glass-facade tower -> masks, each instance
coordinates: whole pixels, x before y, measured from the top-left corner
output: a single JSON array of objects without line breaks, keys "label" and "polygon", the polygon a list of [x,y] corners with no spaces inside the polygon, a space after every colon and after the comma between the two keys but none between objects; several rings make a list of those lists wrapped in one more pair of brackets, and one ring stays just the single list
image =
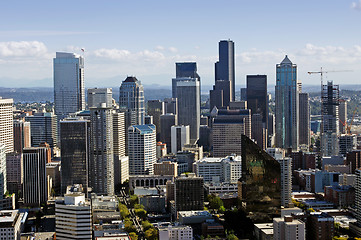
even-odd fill
[{"label": "glass-facade tower", "polygon": [[242,205],[243,209],[254,223],[261,222],[271,222],[273,218],[280,215],[281,205],[281,170],[280,163],[273,158],[263,150],[249,138],[242,134],[241,146],[242,150],[242,176],[240,180],[241,196]]},{"label": "glass-facade tower", "polygon": [[54,93],[55,113],[59,119],[65,118],[69,113],[73,113],[78,111],[85,110],[85,101],[84,78],[84,57],[72,53],[56,52],[56,58],[53,59],[54,75]]},{"label": "glass-facade tower", "polygon": [[281,63],[276,65],[276,76],[275,99],[276,136],[276,146],[282,148],[291,148],[294,150],[298,150],[299,140],[299,112],[299,90],[297,82],[297,65],[292,63],[286,55],[284,59]]}]

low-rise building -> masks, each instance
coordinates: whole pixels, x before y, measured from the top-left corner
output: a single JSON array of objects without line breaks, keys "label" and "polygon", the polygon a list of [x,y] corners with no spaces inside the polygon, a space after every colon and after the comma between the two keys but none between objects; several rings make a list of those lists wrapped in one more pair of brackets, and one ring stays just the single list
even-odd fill
[{"label": "low-rise building", "polygon": [[316,240],[327,239],[332,239],[332,238],[334,234],[334,221],[333,217],[332,217],[326,213],[315,212],[310,214],[307,221],[307,238],[310,239]]},{"label": "low-rise building", "polygon": [[223,183],[205,183],[204,185],[205,191],[206,189],[207,194],[219,195],[226,194],[237,194],[238,192],[238,186],[237,184]]},{"label": "low-rise building", "polygon": [[212,218],[212,216],[208,211],[202,210],[198,210],[200,211],[179,211],[178,214],[178,219],[181,225],[182,224],[198,224],[203,222],[207,220]]},{"label": "low-rise building", "polygon": [[20,213],[19,210],[3,210],[1,211],[0,212],[0,239],[5,240],[20,240],[20,237],[24,221],[23,222],[23,218],[28,214],[24,213]]},{"label": "low-rise building", "polygon": [[57,198],[55,206],[56,232],[56,237],[61,240],[72,239],[92,239],[92,218],[91,207],[90,202],[86,201],[84,193],[76,192],[64,194],[64,198]]},{"label": "low-rise building", "polygon": [[178,164],[175,162],[168,161],[164,161],[160,163],[156,163],[152,166],[154,166],[154,175],[170,175],[176,177],[178,174]]},{"label": "low-rise building", "polygon": [[203,177],[205,182],[225,182],[236,183],[241,176],[242,172],[242,163],[241,156],[229,156],[225,158],[204,158],[194,163],[195,173],[196,171],[197,176]]},{"label": "low-rise building", "polygon": [[337,186],[325,186],[325,196],[325,200],[331,202],[337,206],[344,207],[350,206],[354,205],[355,201],[355,190],[352,186],[346,185],[339,185]]},{"label": "low-rise building", "polygon": [[193,238],[193,231],[192,227],[188,226],[181,225],[177,226],[167,225],[169,226],[164,226],[158,227],[159,235],[159,239],[162,240],[192,240]]},{"label": "low-rise building", "polygon": [[286,216],[283,218],[274,218],[273,221],[273,231],[274,235],[273,238],[283,240],[283,239],[288,240],[298,240],[298,239],[302,240],[306,239],[306,228],[305,223],[299,220],[293,219],[293,217],[291,216]]},{"label": "low-rise building", "polygon": [[147,196],[140,196],[139,199],[139,203],[144,206],[144,209],[148,212],[165,213],[166,201],[166,200],[165,196],[157,195],[151,195]]}]

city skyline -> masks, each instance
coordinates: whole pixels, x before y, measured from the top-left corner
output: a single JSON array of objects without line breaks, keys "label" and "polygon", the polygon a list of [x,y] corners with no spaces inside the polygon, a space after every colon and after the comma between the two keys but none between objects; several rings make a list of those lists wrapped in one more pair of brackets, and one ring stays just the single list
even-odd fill
[{"label": "city skyline", "polygon": [[[214,63],[218,58],[217,44],[221,40],[230,39],[235,42],[236,85],[245,85],[246,74],[267,74],[270,85],[275,83],[274,65],[287,54],[299,66],[299,77],[304,84],[319,84],[319,75],[308,76],[306,72],[319,70],[321,66],[327,70],[354,70],[349,73],[334,73],[327,76],[329,80],[333,80],[337,83],[351,84],[357,82],[360,71],[357,64],[361,59],[360,33],[356,31],[361,15],[361,1],[306,1],[289,5],[282,1],[274,3],[263,1],[255,3],[246,3],[230,0],[228,5],[214,1],[198,2],[183,1],[182,4],[159,1],[152,3],[142,1],[135,3],[120,3],[111,1],[106,4],[86,3],[72,3],[72,9],[63,3],[49,3],[42,1],[37,4],[23,3],[17,6],[10,2],[4,3],[2,14],[0,20],[7,23],[0,32],[0,84],[4,87],[16,87],[20,85],[29,87],[52,86],[52,72],[51,61],[57,50],[82,54],[81,48],[85,48],[85,87],[118,86],[127,75],[134,75],[146,85],[153,84],[169,86],[175,70],[174,62],[191,61],[197,62],[199,73],[202,77],[202,85],[212,85],[214,77]],[[73,24],[76,16],[82,17],[81,24]],[[285,35],[282,25],[290,30]],[[198,38],[188,38],[195,33]],[[5,21],[15,17],[15,21]],[[192,17],[187,19],[183,13]]]}]

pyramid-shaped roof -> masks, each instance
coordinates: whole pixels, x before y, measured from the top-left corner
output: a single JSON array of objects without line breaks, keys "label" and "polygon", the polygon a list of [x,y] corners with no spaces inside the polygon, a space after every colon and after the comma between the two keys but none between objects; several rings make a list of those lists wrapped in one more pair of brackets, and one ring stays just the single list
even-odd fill
[{"label": "pyramid-shaped roof", "polygon": [[289,59],[287,55],[285,55],[285,57],[281,63],[282,64],[292,64],[292,63]]}]

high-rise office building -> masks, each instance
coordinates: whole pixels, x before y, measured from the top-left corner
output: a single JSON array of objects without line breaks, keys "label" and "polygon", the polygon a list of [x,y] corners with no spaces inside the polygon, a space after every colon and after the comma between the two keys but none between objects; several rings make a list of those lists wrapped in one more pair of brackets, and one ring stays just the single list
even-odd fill
[{"label": "high-rise office building", "polygon": [[1,130],[0,138],[0,142],[4,144],[5,146],[5,153],[9,153],[14,151],[14,142],[13,121],[13,99],[4,99],[0,97],[0,112],[1,116],[0,121],[0,132]]},{"label": "high-rise office building", "polygon": [[250,111],[249,109],[239,110],[234,110],[218,109],[214,108],[211,114],[213,119],[212,121],[213,157],[225,157],[234,154],[241,155],[241,136],[244,135],[251,137],[251,122]]},{"label": "high-rise office building", "polygon": [[281,168],[279,163],[250,139],[246,136],[242,134],[242,155],[241,153],[242,161],[242,176],[239,183],[240,197],[242,202],[242,206],[247,213],[253,213],[249,216],[251,220],[255,220],[261,222],[265,222],[270,221],[279,214],[281,207]]},{"label": "high-rise office building", "polygon": [[225,108],[230,105],[230,95],[228,94],[230,87],[231,84],[229,80],[216,80],[212,90],[210,90],[210,111],[212,111],[214,107],[221,108]]},{"label": "high-rise office building", "polygon": [[267,75],[247,75],[246,83],[247,83],[246,93],[247,97],[247,108],[251,110],[252,118],[252,137],[262,149],[267,149],[267,142],[268,136],[267,132],[268,124],[268,106],[267,83]]},{"label": "high-rise office building", "polygon": [[197,72],[197,67],[196,62],[178,62],[180,63],[176,63],[176,78],[172,79],[172,98],[177,98],[177,78],[197,78],[200,82],[200,77]]},{"label": "high-rise office building", "polygon": [[343,99],[340,99],[339,102],[339,119],[340,123],[339,126],[339,130],[340,134],[345,134],[346,132],[347,115],[347,100]]},{"label": "high-rise office building", "polygon": [[299,93],[299,144],[302,145],[306,145],[308,149],[310,145],[310,111],[309,98],[309,94],[307,93]]},{"label": "high-rise office building", "polygon": [[24,179],[23,186],[23,192],[24,204],[30,206],[40,206],[44,203],[47,204],[48,194],[47,186],[46,167],[47,149],[40,147],[32,147],[23,149],[23,175]]},{"label": "high-rise office building", "polygon": [[144,100],[144,92],[143,87],[140,81],[135,77],[128,76],[122,83],[120,87],[119,104],[120,109],[124,109],[126,114],[125,113],[126,121],[126,129],[132,125],[140,125],[144,124],[145,111]]},{"label": "high-rise office building", "polygon": [[134,125],[128,128],[128,145],[129,167],[129,175],[149,175],[153,174],[154,169],[153,165],[156,161],[156,130],[154,125]]},{"label": "high-rise office building", "polygon": [[59,119],[63,119],[70,113],[79,112],[77,111],[85,110],[85,101],[84,78],[84,58],[80,56],[73,53],[57,52],[56,54],[56,58],[53,59],[54,75],[54,95],[55,113]]},{"label": "high-rise office building", "polygon": [[204,194],[203,177],[197,177],[194,173],[190,173],[187,175],[183,174],[175,179],[175,199],[176,211],[184,211],[199,210],[203,210],[204,198]]},{"label": "high-rise office building", "polygon": [[14,133],[14,151],[20,153],[21,153],[23,148],[27,148],[31,147],[31,138],[30,123],[22,120],[15,120],[13,121]]},{"label": "high-rise office building", "polygon": [[[230,40],[221,40],[219,43],[219,60],[215,64],[215,81],[220,80],[229,81],[229,85],[224,83],[223,94],[223,99],[229,99],[229,101],[235,101],[235,63],[234,46],[234,42]],[[229,106],[229,102],[224,101],[224,106]]]},{"label": "high-rise office building", "polygon": [[36,147],[37,147],[43,142],[45,142],[49,144],[52,149],[55,146],[57,146],[58,140],[57,116],[52,113],[48,112],[49,113],[37,113],[32,116],[26,116],[25,119],[28,122],[30,122],[31,136],[31,146]]},{"label": "high-rise office building", "polygon": [[190,125],[190,135],[191,141],[195,141],[199,138],[200,116],[200,83],[199,79],[195,78],[181,78],[177,83],[178,109],[178,124],[185,125]]},{"label": "high-rise office building", "polygon": [[90,133],[90,150],[89,173],[89,186],[92,187],[93,191],[98,194],[114,195],[114,159],[113,146],[114,142],[113,137],[113,113],[112,109],[105,107],[90,108],[90,126],[91,124]]},{"label": "high-rise office building", "polygon": [[13,193],[18,194],[19,191],[22,191],[23,175],[23,153],[14,152],[6,154],[6,171],[7,189],[9,193]]},{"label": "high-rise office building", "polygon": [[247,108],[252,110],[251,111],[252,115],[255,114],[260,114],[262,117],[263,128],[267,129],[268,127],[268,106],[267,83],[267,75],[247,75]]},{"label": "high-rise office building", "polygon": [[338,137],[339,133],[339,115],[338,111],[339,101],[339,85],[334,85],[332,81],[328,81],[327,84],[322,86],[321,99],[322,122],[321,127],[321,151],[323,156],[329,156],[338,155],[339,151],[339,141]]},{"label": "high-rise office building", "polygon": [[106,107],[112,107],[112,89],[110,88],[90,88],[86,91],[88,91],[88,108],[94,107],[98,107],[102,104],[100,103],[106,103]]},{"label": "high-rise office building", "polygon": [[161,142],[166,144],[167,148],[167,152],[170,152],[171,150],[171,127],[175,125],[178,125],[178,120],[177,115],[176,115],[169,113],[170,114],[161,115],[160,118],[161,125],[160,140]]},{"label": "high-rise office building", "polygon": [[153,122],[156,127],[157,139],[158,141],[160,138],[160,131],[161,129],[160,116],[165,114],[165,103],[159,100],[149,100],[147,103],[147,113],[148,115],[153,117]]},{"label": "high-rise office building", "polygon": [[185,144],[189,144],[190,142],[190,135],[189,126],[185,126],[181,125],[182,126],[171,126],[171,150],[173,154],[175,154],[179,151],[181,151],[184,145]]},{"label": "high-rise office building", "polygon": [[282,62],[276,65],[276,76],[275,99],[275,107],[276,129],[276,147],[285,148],[291,148],[297,151],[299,144],[299,86],[297,80],[297,65],[292,63],[286,55]]},{"label": "high-rise office building", "polygon": [[66,187],[71,185],[78,184],[82,184],[83,188],[88,188],[88,172],[89,152],[90,130],[90,121],[82,119],[65,119],[64,121],[60,121],[61,152],[61,187],[62,193],[65,193]]}]

